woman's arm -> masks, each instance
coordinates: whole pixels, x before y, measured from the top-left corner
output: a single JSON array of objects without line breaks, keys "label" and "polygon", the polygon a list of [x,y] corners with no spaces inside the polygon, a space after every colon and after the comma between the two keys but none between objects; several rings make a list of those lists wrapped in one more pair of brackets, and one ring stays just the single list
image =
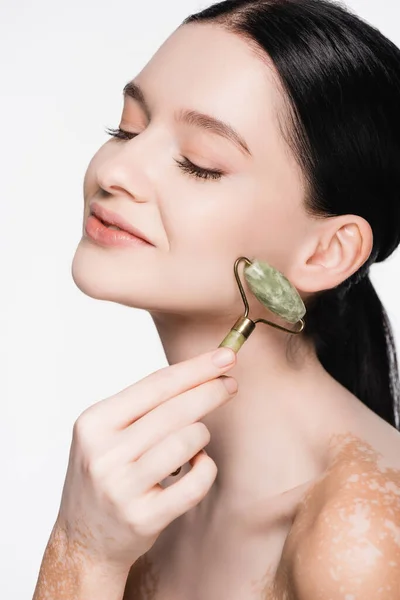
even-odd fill
[{"label": "woman's arm", "polygon": [[90,598],[98,600],[122,600],[128,573],[111,566],[95,563],[84,551],[81,546],[75,545],[70,543],[64,530],[56,523],[53,529],[43,556],[37,583],[34,593],[33,600],[86,600]]}]

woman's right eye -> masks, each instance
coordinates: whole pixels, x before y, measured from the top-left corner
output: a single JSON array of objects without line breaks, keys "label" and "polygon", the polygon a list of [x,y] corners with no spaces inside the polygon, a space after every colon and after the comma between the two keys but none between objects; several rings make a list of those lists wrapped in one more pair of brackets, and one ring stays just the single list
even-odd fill
[{"label": "woman's right eye", "polygon": [[[184,156],[182,162],[175,160],[181,170],[192,177],[203,180],[212,180],[219,181],[225,173],[218,169],[205,169],[193,163]],[[132,139],[138,135],[137,133],[131,133],[119,128],[109,128],[107,127],[105,131],[108,135],[121,140],[128,140]]]},{"label": "woman's right eye", "polygon": [[128,132],[120,128],[109,128],[107,127],[105,131],[107,135],[120,139],[127,140],[131,139],[138,134]]}]

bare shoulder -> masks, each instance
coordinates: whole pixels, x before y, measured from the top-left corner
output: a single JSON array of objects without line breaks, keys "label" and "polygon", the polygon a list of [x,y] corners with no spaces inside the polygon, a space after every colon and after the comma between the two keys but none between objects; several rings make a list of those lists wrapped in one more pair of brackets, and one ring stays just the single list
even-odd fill
[{"label": "bare shoulder", "polygon": [[301,503],[283,551],[281,565],[276,581],[277,589],[290,589],[293,600],[329,600],[336,597],[345,600],[398,600],[400,596],[400,433],[388,424],[377,421],[374,442],[367,434],[362,437],[351,432],[335,436],[332,441],[333,457],[330,466],[321,478],[308,490]]}]

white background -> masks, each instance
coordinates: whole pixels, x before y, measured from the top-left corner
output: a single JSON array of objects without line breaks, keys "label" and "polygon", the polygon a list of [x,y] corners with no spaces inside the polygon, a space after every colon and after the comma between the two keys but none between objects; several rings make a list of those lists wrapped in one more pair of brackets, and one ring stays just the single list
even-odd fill
[{"label": "white background", "polygon": [[[84,174],[90,159],[107,138],[103,128],[118,126],[122,102],[122,86],[135,76],[161,44],[187,15],[212,3],[192,0],[103,1],[3,0],[0,5],[1,115],[0,153],[1,161],[1,221],[0,372],[1,424],[0,597],[9,600],[31,599],[45,546],[58,511],[67,464],[73,424],[80,413],[91,404],[118,391],[166,364],[166,359],[150,316],[144,311],[87,298],[74,286],[70,271],[72,258],[81,236],[83,205],[82,187]],[[400,338],[400,288],[397,282],[400,271],[400,256],[398,252],[385,263],[371,267],[371,278],[392,320],[397,344]],[[400,46],[400,7],[394,0],[352,0],[346,3]]]}]

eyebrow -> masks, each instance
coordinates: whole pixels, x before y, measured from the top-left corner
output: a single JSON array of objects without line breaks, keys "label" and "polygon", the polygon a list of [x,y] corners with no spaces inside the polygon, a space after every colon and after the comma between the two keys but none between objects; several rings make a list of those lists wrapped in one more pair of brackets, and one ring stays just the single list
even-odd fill
[{"label": "eyebrow", "polygon": [[[185,109],[181,109],[175,112],[174,117],[176,121],[207,130],[228,140],[234,143],[240,151],[245,153],[251,157],[252,155],[246,142],[242,136],[230,125],[214,117],[194,110]],[[123,94],[124,98],[129,97],[137,101],[142,107],[145,112],[148,119],[150,119],[150,110],[142,89],[135,81],[129,81],[123,89]]]}]

